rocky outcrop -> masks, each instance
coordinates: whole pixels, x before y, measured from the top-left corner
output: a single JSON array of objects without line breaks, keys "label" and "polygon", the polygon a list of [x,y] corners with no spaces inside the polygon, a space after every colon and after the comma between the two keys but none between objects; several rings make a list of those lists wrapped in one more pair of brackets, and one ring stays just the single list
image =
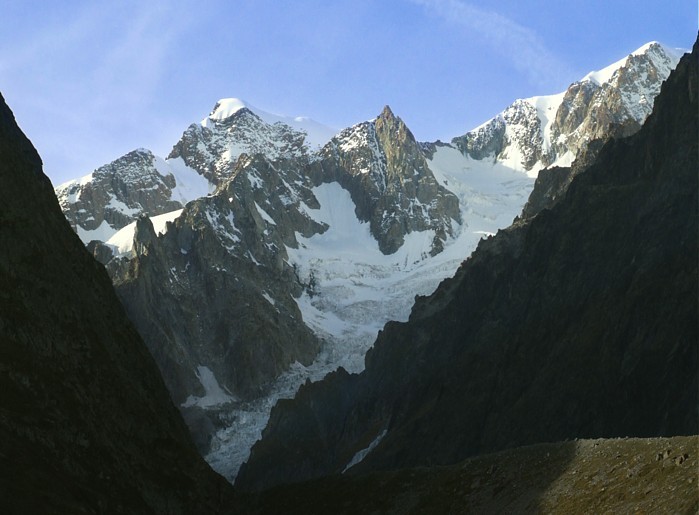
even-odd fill
[{"label": "rocky outcrop", "polygon": [[[551,157],[545,151],[542,127],[542,121],[539,117],[535,105],[526,100],[517,100],[499,115],[482,126],[460,137],[454,138],[452,142],[461,152],[477,160],[490,159],[494,161],[505,161],[512,157],[515,163],[520,165],[526,170],[531,170],[538,163],[542,166],[548,166],[552,161]],[[509,153],[518,154],[510,157]]]},{"label": "rocky outcrop", "polygon": [[452,139],[452,144],[464,154],[476,160],[493,159],[500,155],[506,144],[506,125],[504,116],[498,116],[485,124],[461,136]]},{"label": "rocky outcrop", "polygon": [[336,181],[349,191],[356,206],[356,213],[360,221],[369,221],[371,232],[378,242],[382,253],[392,254],[402,246],[406,235],[412,232],[434,230],[432,255],[441,252],[446,238],[453,235],[454,225],[461,221],[458,198],[438,183],[428,166],[421,147],[405,124],[387,106],[375,120],[362,123],[343,131],[321,150],[322,182]]},{"label": "rocky outcrop", "polygon": [[99,262],[104,265],[113,259],[114,255],[113,249],[106,245],[102,242],[98,240],[91,240],[86,246],[87,251]]},{"label": "rocky outcrop", "polygon": [[605,144],[594,163],[574,179],[562,201],[532,218],[485,240],[450,280],[444,281],[432,296],[418,298],[408,323],[388,323],[367,356],[365,371],[359,375],[337,373],[322,382],[303,386],[295,400],[278,404],[236,483],[242,488],[255,489],[343,472],[351,464],[347,473],[451,463],[469,456],[536,442],[595,437],[694,434],[698,432],[697,282],[697,200],[699,48],[697,44],[664,85],[653,112],[640,132]]},{"label": "rocky outcrop", "polygon": [[610,128],[614,129],[617,135],[626,136],[637,131],[651,112],[654,99],[657,95],[661,84],[676,64],[677,59],[658,43],[651,43],[628,57],[625,64],[612,73],[608,79],[603,82],[592,74],[582,81],[575,83],[566,91],[551,128],[552,149],[554,154],[559,156],[571,150],[575,156],[593,140],[609,138]]},{"label": "rocky outcrop", "polygon": [[4,513],[221,513],[229,500],[230,485],[211,471],[198,455],[180,416],[172,404],[154,361],[118,301],[103,268],[87,252],[65,220],[36,151],[17,126],[11,112],[0,97],[0,248],[0,451],[0,510]]}]

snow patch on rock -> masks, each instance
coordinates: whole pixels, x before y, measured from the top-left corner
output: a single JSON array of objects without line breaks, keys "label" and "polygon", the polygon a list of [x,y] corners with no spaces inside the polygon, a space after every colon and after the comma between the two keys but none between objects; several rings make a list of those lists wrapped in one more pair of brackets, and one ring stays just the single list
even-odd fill
[{"label": "snow patch on rock", "polygon": [[181,406],[186,408],[196,406],[204,408],[208,408],[232,402],[236,399],[231,395],[223,390],[216,379],[214,374],[207,366],[197,366],[197,376],[206,393],[203,397],[190,396]]},{"label": "snow patch on rock", "polygon": [[[121,229],[104,242],[113,249],[115,256],[121,256],[130,254],[132,250],[134,237],[137,222],[133,222]],[[172,222],[179,217],[183,210],[179,209],[165,214],[150,217],[150,220],[153,225],[156,235],[164,234],[167,230],[167,226],[168,222]]]}]

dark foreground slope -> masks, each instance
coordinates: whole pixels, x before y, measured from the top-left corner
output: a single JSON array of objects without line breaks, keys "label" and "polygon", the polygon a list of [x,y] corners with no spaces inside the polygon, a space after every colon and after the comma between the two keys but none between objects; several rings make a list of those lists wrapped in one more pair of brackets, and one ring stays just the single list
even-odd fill
[{"label": "dark foreground slope", "polygon": [[684,437],[636,439],[582,440],[528,446],[472,458],[451,466],[424,467],[328,477],[312,481],[276,487],[261,493],[240,495],[247,514],[354,514],[365,513],[398,514],[440,514],[541,513],[554,514],[605,513],[696,514],[699,509],[698,466],[699,437]]},{"label": "dark foreground slope", "polygon": [[452,279],[443,282],[432,296],[418,299],[408,323],[389,323],[366,358],[366,371],[357,377],[338,371],[319,383],[304,386],[293,401],[282,401],[274,408],[268,426],[239,475],[237,485],[250,490],[343,472],[362,449],[373,448],[349,473],[454,463],[467,457],[522,445],[576,438],[697,434],[697,169],[698,55],[696,47],[665,83],[649,120],[637,135],[607,143],[594,163],[576,178],[558,205],[483,242]]},{"label": "dark foreground slope", "polygon": [[18,128],[8,107],[0,96],[0,513],[218,513],[231,487],[208,468],[196,452],[177,410],[173,407],[151,356],[121,308],[104,269],[89,255],[66,222],[35,149]]}]

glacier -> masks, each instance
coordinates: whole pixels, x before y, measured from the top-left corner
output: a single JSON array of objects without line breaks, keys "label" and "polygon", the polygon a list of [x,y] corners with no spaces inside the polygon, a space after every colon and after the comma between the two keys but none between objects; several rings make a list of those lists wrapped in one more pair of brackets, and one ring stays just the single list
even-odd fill
[{"label": "glacier", "polygon": [[364,356],[387,321],[407,321],[416,295],[429,295],[441,281],[451,276],[463,260],[469,256],[480,240],[509,225],[520,212],[533,187],[534,179],[525,173],[498,163],[473,160],[451,147],[438,147],[428,165],[438,181],[459,198],[462,220],[454,237],[448,240],[443,251],[430,258],[433,231],[412,232],[408,235],[403,246],[394,254],[384,255],[369,231],[369,224],[358,220],[349,193],[334,182],[314,187],[313,192],[320,204],[320,209],[307,209],[315,221],[328,223],[329,229],[308,239],[297,235],[300,244],[298,249],[287,247],[290,263],[296,266],[300,277],[308,283],[313,276],[315,285],[312,292],[305,292],[297,301],[305,322],[325,342],[317,359],[308,367],[296,363],[272,385],[269,395],[248,403],[233,403],[234,408],[226,415],[229,426],[217,432],[211,443],[211,450],[205,457],[211,466],[230,481],[234,480],[240,466],[247,458],[254,442],[260,438],[272,408],[279,398],[292,398],[303,382],[321,380],[326,374],[340,367],[351,373],[360,373],[364,367]]}]

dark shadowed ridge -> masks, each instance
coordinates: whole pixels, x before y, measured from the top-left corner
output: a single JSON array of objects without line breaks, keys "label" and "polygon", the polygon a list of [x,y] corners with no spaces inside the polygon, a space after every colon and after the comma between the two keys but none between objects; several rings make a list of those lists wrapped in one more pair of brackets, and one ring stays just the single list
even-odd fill
[{"label": "dark shadowed ridge", "polygon": [[303,386],[294,400],[280,401],[274,409],[268,425],[238,477],[237,486],[253,490],[342,473],[359,451],[373,447],[347,474],[456,463],[468,457],[524,445],[577,438],[646,437],[695,434],[699,432],[697,336],[697,179],[698,45],[664,84],[652,114],[638,134],[606,143],[595,162],[573,180],[567,193],[555,206],[484,241],[452,278],[443,282],[432,296],[419,298],[407,323],[388,323],[366,360],[366,370],[358,376],[339,371],[320,382]]},{"label": "dark shadowed ridge", "polygon": [[124,313],[104,269],[87,252],[64,218],[36,150],[17,126],[12,113],[0,95],[0,513],[221,513],[232,488],[209,468],[197,454],[179,414],[174,408],[150,354]]}]

